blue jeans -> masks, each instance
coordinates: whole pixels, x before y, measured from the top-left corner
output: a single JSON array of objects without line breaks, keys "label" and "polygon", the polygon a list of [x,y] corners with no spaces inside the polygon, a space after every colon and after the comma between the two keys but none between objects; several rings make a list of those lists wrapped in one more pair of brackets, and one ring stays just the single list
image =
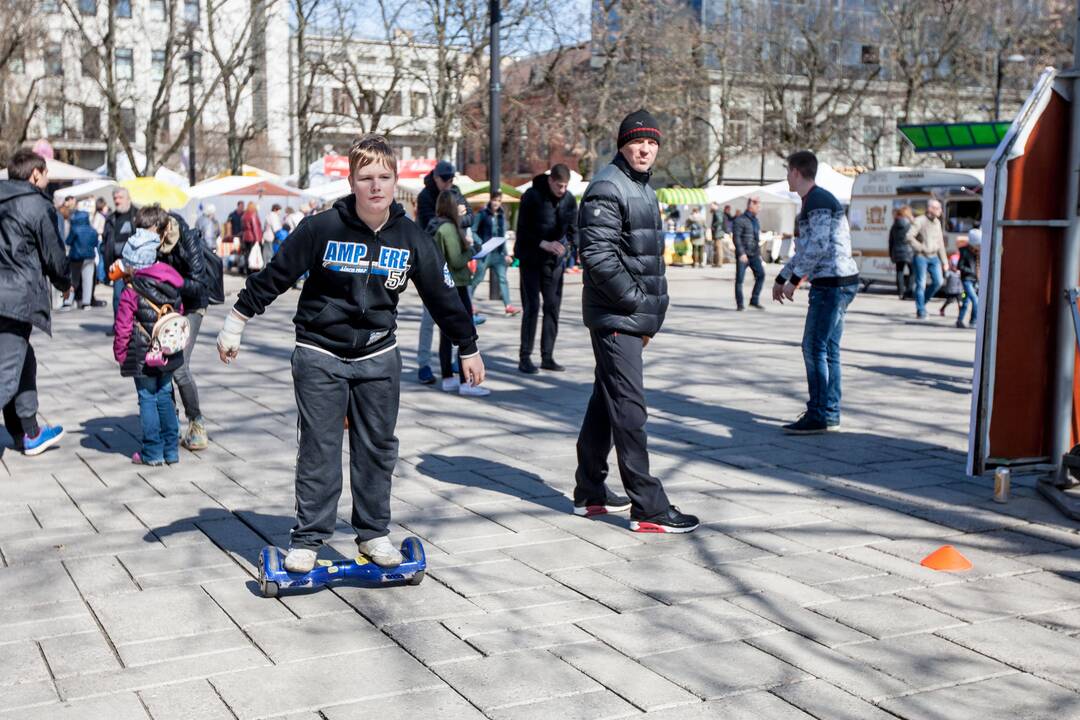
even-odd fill
[{"label": "blue jeans", "polygon": [[505,306],[510,306],[510,294],[505,261],[503,257],[491,253],[477,261],[477,268],[469,285],[470,297],[483,280],[488,267],[493,270],[497,279],[501,299]]},{"label": "blue jeans", "polygon": [[434,329],[434,321],[426,306],[423,306],[418,337],[417,362],[418,369],[430,366]]},{"label": "blue jeans", "polygon": [[[917,315],[926,316],[926,301],[933,298],[943,283],[943,278],[941,262],[939,257],[927,257],[919,255],[914,258],[914,290]],[[929,289],[925,287],[928,268],[931,276],[931,285]]]},{"label": "blue jeans", "polygon": [[971,306],[971,311],[969,324],[976,323],[978,311],[978,304],[977,281],[966,279],[962,281],[964,289],[964,297],[962,302],[959,316],[959,320],[962,321],[969,305]]},{"label": "blue jeans", "polygon": [[142,460],[147,463],[178,462],[178,451],[179,424],[172,395],[172,372],[157,376],[136,377],[134,381],[138,396],[141,426],[143,435],[141,452]]},{"label": "blue jeans", "polygon": [[857,293],[857,284],[840,287],[811,287],[802,347],[807,376],[809,395],[807,414],[809,419],[818,422],[840,422],[841,385],[840,344],[843,331],[845,312]]}]

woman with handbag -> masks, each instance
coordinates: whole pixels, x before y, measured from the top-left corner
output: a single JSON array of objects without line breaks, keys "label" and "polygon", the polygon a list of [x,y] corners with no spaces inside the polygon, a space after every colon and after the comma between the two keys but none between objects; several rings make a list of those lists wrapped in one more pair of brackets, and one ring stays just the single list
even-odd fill
[{"label": "woman with handbag", "polygon": [[260,271],[265,264],[260,245],[263,238],[263,227],[259,217],[257,207],[254,202],[249,202],[242,217],[241,248],[241,255],[244,260],[245,274]]}]

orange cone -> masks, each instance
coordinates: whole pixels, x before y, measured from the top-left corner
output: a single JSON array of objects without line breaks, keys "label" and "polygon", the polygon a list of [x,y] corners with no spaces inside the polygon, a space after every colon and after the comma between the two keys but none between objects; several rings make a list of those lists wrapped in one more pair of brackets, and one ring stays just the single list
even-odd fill
[{"label": "orange cone", "polygon": [[937,571],[955,572],[968,570],[973,567],[972,563],[951,545],[945,545],[924,558],[921,562],[921,565]]}]

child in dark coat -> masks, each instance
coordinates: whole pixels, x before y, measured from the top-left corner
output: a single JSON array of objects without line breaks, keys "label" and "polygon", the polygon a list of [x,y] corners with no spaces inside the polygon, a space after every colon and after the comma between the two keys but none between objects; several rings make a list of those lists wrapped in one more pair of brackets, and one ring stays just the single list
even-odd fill
[{"label": "child in dark coat", "polygon": [[136,232],[126,243],[122,256],[126,285],[122,292],[114,326],[114,356],[121,367],[121,376],[133,378],[137,392],[142,430],[142,448],[132,456],[132,463],[156,466],[178,463],[179,425],[171,390],[173,373],[184,361],[182,352],[165,356],[163,364],[147,363],[147,354],[151,349],[153,328],[165,309],[182,312],[180,290],[185,282],[177,271],[159,259],[158,252],[161,245],[161,237],[169,222],[169,216],[158,205],[140,208],[135,215]]}]

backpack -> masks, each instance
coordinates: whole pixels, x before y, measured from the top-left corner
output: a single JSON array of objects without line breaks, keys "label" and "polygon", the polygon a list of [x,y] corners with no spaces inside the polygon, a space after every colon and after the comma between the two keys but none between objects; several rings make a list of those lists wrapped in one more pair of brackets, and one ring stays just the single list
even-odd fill
[{"label": "backpack", "polygon": [[202,248],[203,256],[204,276],[203,280],[208,290],[208,300],[211,305],[223,304],[225,299],[223,280],[223,262],[216,252],[200,239],[199,244]]},{"label": "backpack", "polygon": [[154,309],[158,318],[149,334],[141,324],[137,323],[140,330],[147,335],[150,341],[150,349],[146,352],[145,361],[146,365],[152,367],[164,367],[167,363],[167,357],[182,352],[190,336],[190,324],[187,318],[176,311],[171,304],[156,305],[144,296],[143,299]]}]

